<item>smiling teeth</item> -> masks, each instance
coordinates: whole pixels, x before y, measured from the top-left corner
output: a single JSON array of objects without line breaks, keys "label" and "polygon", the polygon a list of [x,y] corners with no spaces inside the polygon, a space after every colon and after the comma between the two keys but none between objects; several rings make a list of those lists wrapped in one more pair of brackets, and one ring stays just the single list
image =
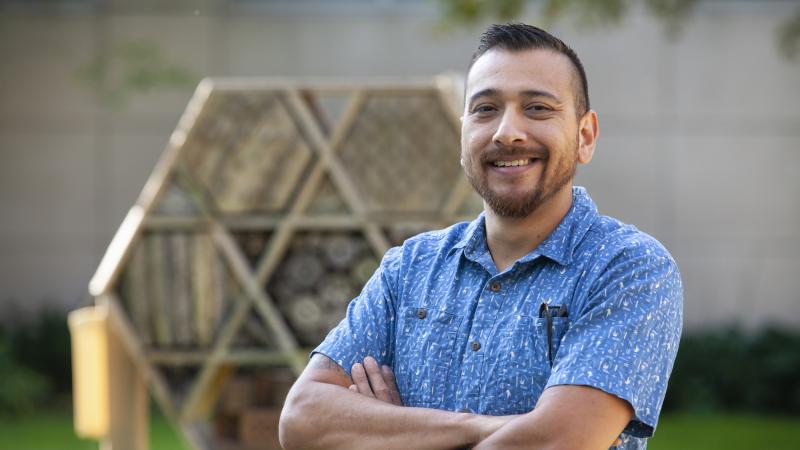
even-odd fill
[{"label": "smiling teeth", "polygon": [[492,164],[497,167],[507,167],[520,166],[528,164],[532,160],[528,159],[520,159],[522,160],[506,161],[496,161]]}]

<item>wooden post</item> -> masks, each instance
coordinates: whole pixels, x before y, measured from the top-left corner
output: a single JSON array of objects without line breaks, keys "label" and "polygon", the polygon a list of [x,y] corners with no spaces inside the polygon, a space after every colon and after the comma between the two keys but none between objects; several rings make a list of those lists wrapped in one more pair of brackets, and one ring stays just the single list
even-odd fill
[{"label": "wooden post", "polygon": [[149,400],[147,386],[141,376],[120,337],[113,327],[109,327],[108,338],[110,425],[108,437],[101,442],[100,450],[149,450]]}]

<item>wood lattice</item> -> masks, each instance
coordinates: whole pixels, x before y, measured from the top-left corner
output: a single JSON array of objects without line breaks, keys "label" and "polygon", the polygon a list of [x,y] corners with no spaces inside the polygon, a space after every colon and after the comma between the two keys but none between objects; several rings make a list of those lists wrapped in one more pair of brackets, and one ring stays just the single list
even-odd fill
[{"label": "wood lattice", "polygon": [[[180,429],[194,449],[232,448],[224,418],[216,421],[214,432],[208,422],[216,412],[234,409],[229,398],[218,406],[220,394],[236,368],[287,367],[296,375],[303,369],[308,352],[344,315],[346,306],[372,274],[385,250],[418,232],[473,218],[481,208],[458,166],[460,85],[449,77],[402,82],[300,82],[288,80],[205,80],[200,84],[156,168],[117,233],[90,284],[90,292],[111,311],[112,322],[163,411]],[[258,429],[258,417],[275,418],[271,412],[249,415],[252,430],[241,424],[244,435]]]}]

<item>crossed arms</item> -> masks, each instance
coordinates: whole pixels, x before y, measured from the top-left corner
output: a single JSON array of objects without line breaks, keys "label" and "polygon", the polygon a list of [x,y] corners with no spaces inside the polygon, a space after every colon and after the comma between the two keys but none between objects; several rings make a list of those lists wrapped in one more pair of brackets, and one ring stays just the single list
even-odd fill
[{"label": "crossed arms", "polygon": [[455,449],[459,448],[490,449],[608,449],[633,417],[633,410],[626,401],[594,388],[583,386],[553,386],[543,392],[534,410],[519,416],[490,416],[402,406],[390,370],[379,367],[373,358],[366,358],[363,365],[354,365],[351,378],[340,366],[322,354],[315,354],[289,393],[280,420],[280,440],[284,449]]}]

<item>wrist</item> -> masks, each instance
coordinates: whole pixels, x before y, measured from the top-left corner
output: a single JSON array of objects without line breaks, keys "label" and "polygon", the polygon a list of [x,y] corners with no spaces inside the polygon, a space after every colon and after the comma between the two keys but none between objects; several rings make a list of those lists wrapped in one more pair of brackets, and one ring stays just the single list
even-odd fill
[{"label": "wrist", "polygon": [[462,428],[462,433],[468,440],[465,444],[473,445],[478,443],[487,438],[506,422],[500,417],[483,415],[468,413],[457,413],[459,422]]}]

